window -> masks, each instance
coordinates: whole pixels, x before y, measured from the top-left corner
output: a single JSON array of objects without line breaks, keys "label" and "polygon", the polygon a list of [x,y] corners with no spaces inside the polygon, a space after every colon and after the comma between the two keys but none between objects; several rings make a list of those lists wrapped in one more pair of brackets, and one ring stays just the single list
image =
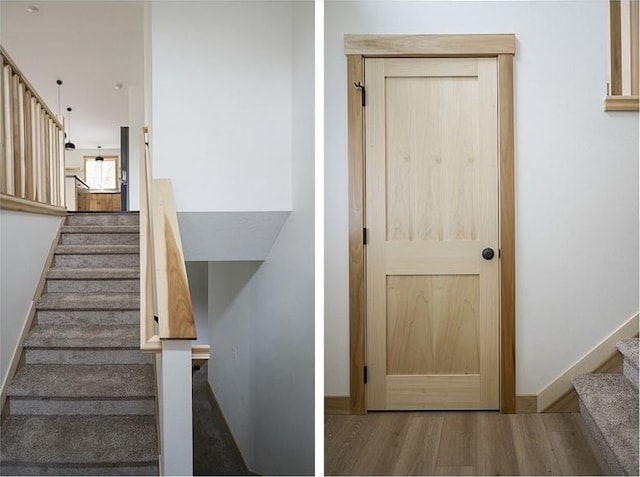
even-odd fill
[{"label": "window", "polygon": [[90,189],[105,190],[118,190],[118,165],[117,156],[104,156],[104,161],[95,161],[95,156],[84,156],[84,162],[85,181]]}]

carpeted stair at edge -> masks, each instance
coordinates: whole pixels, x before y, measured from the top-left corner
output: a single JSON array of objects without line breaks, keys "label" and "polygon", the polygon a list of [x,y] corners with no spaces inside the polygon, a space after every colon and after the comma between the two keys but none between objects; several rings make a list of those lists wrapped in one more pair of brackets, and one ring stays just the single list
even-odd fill
[{"label": "carpeted stair at edge", "polygon": [[23,361],[8,389],[8,409],[2,422],[0,454],[0,475],[158,475],[158,457],[155,406],[155,392],[152,357],[139,351],[139,216],[135,213],[77,214],[68,215],[62,230],[52,266],[48,271],[45,290],[37,301],[35,322],[24,344]]},{"label": "carpeted stair at edge", "polygon": [[639,475],[639,394],[638,390],[639,368],[639,342],[636,338],[623,340],[616,344],[623,357],[623,374],[588,374],[575,377],[573,383],[580,399],[580,413],[607,463],[611,475]]}]

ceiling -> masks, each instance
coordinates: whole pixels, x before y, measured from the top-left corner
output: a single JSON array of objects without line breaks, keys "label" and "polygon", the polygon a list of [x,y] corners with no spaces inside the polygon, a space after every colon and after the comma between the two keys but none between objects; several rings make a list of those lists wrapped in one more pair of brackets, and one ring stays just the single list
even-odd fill
[{"label": "ceiling", "polygon": [[[143,86],[144,39],[143,30],[144,7],[142,1],[97,1],[1,0],[0,5],[0,42],[53,112],[58,114],[58,79],[62,79],[60,110],[68,123],[67,107],[72,106],[70,138],[77,148],[96,148],[99,144],[106,148],[118,148],[120,143],[120,126],[128,125],[128,86]],[[27,7],[36,6],[38,13],[28,13]],[[114,87],[118,83],[122,85],[121,90]]]}]

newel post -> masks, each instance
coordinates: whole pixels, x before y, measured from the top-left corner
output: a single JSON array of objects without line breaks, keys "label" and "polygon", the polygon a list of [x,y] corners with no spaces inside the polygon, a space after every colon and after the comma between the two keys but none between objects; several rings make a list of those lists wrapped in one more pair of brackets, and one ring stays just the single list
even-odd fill
[{"label": "newel post", "polygon": [[191,340],[166,340],[162,341],[161,365],[162,369],[161,376],[160,391],[161,397],[162,433],[161,475],[193,475],[192,403],[192,375]]}]

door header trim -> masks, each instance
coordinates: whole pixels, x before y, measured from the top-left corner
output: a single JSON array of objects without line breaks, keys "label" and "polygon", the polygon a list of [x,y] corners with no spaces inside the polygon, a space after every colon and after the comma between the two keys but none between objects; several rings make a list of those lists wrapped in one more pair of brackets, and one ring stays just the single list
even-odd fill
[{"label": "door header trim", "polygon": [[475,35],[471,34],[455,35],[372,35],[344,34],[344,51],[346,55],[358,55],[366,57],[422,57],[450,57],[454,56],[475,57],[493,57],[503,54],[515,55],[516,39],[515,34],[487,34]]}]

